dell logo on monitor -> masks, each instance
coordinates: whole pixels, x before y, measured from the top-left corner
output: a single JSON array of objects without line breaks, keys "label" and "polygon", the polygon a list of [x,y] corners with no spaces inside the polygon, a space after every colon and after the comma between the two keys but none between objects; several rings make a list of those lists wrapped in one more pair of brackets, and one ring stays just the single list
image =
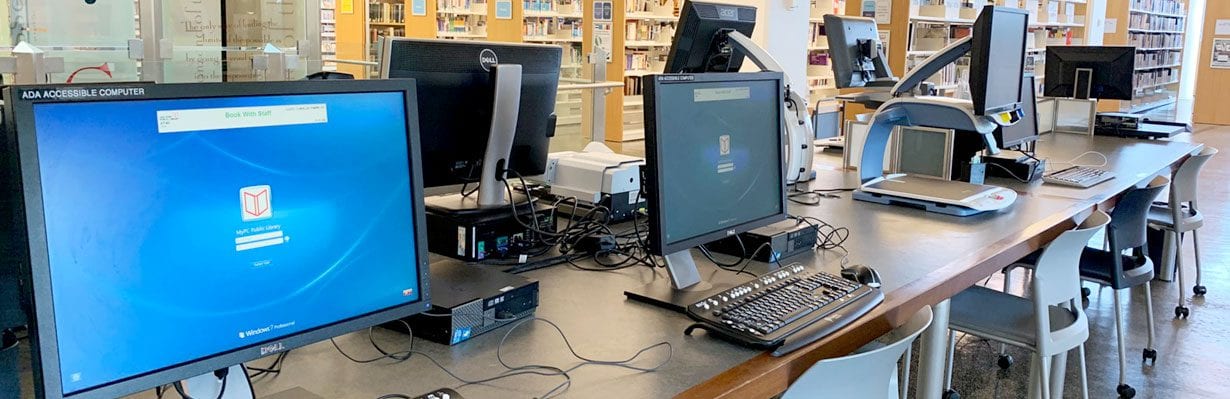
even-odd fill
[{"label": "dell logo on monitor", "polygon": [[738,20],[738,9],[731,7],[718,7],[719,18],[723,20]]},{"label": "dell logo on monitor", "polygon": [[494,66],[499,63],[496,55],[493,50],[489,49],[484,49],[479,53],[479,58],[480,66],[486,71],[490,72],[492,66]]},{"label": "dell logo on monitor", "polygon": [[263,356],[274,353],[285,351],[286,349],[283,343],[279,342],[260,347],[261,356]]}]

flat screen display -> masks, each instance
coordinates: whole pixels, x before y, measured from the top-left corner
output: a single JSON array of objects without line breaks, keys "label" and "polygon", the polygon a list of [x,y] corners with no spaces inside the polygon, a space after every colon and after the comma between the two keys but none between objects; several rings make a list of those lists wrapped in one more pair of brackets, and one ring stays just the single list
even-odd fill
[{"label": "flat screen display", "polygon": [[33,104],[53,306],[63,391],[65,395],[417,301],[421,298],[408,148],[404,92],[387,92]]}]

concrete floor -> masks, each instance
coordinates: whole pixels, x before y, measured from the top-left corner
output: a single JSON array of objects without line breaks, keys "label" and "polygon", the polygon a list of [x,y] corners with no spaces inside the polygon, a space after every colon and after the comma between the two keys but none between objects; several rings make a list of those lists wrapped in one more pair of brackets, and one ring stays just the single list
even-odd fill
[{"label": "concrete floor", "polygon": [[[1201,232],[1203,283],[1209,290],[1207,297],[1191,299],[1191,287],[1194,274],[1194,258],[1191,244],[1186,245],[1183,251],[1189,279],[1186,290],[1192,314],[1188,320],[1174,320],[1173,312],[1178,300],[1177,283],[1155,281],[1151,284],[1156,332],[1155,348],[1159,354],[1156,365],[1144,365],[1141,361],[1141,352],[1147,341],[1144,289],[1135,289],[1123,294],[1129,328],[1126,337],[1128,361],[1127,382],[1137,390],[1137,398],[1230,398],[1230,388],[1224,388],[1225,378],[1230,377],[1230,336],[1225,328],[1230,325],[1230,270],[1226,256],[1230,253],[1230,226],[1223,222],[1230,212],[1230,183],[1230,157],[1223,154],[1209,161],[1201,176],[1200,197],[1201,210],[1207,213],[1206,223]],[[1029,370],[1029,353],[1023,350],[1009,350],[1018,362],[1007,371],[1000,371],[996,364],[999,345],[971,337],[963,338],[958,344],[953,385],[963,398],[1022,398],[1026,396]],[[1117,396],[1118,367],[1113,308],[1113,289],[1094,290],[1086,309],[1091,325],[1090,339],[1086,343],[1090,398],[1112,398]],[[1230,149],[1230,127],[1198,126],[1190,140],[1222,149]],[[1079,397],[1079,379],[1075,359],[1069,359],[1065,397]],[[991,287],[1002,287],[1002,279],[996,275],[987,285]],[[1026,279],[1018,276],[1013,280],[1022,284],[1013,290],[1020,292]]]}]

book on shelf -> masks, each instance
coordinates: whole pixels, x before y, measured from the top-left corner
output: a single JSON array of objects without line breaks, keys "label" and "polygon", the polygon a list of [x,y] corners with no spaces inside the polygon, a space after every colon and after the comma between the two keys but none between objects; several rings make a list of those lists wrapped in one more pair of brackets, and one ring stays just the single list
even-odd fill
[{"label": "book on shelf", "polygon": [[368,16],[370,21],[378,23],[405,23],[405,4],[395,3],[386,3],[373,0],[368,2]]},{"label": "book on shelf", "polygon": [[624,95],[626,96],[643,95],[643,78],[640,76],[629,76],[624,78]]},{"label": "book on shelf", "polygon": [[675,29],[673,23],[657,21],[631,20],[626,21],[625,39],[629,41],[644,41],[667,42],[673,39]]}]

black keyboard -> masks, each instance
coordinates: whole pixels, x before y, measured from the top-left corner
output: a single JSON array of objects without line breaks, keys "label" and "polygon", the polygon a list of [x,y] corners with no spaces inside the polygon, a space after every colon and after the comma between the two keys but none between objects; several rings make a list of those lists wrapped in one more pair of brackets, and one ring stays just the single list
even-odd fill
[{"label": "black keyboard", "polygon": [[687,315],[703,323],[697,327],[717,333],[723,337],[745,345],[761,348],[776,348],[774,355],[784,354],[823,337],[847,325],[872,309],[885,299],[881,291],[828,273],[807,271],[803,266],[795,263],[746,283],[700,301],[687,308]]}]

